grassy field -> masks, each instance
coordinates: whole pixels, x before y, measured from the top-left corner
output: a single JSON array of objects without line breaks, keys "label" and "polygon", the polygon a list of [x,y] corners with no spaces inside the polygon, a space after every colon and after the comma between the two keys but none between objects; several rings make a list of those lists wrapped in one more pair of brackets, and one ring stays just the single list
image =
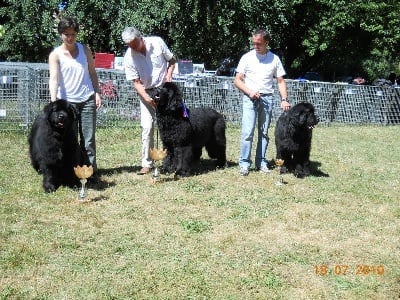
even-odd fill
[{"label": "grassy field", "polygon": [[[164,183],[151,184],[149,176],[136,175],[140,162],[140,129],[98,129],[98,163],[101,174],[101,184],[89,190],[90,203],[77,203],[78,189],[61,188],[52,194],[45,194],[41,187],[41,178],[30,165],[25,134],[0,133],[1,166],[0,179],[0,299],[400,299],[400,206],[399,195],[400,127],[342,126],[325,127],[321,125],[315,129],[312,152],[313,176],[300,180],[289,174],[283,176],[285,185],[276,187],[277,172],[266,175],[253,171],[246,177],[239,176],[237,162],[239,150],[239,128],[228,127],[228,169],[212,170],[212,163],[205,157],[196,176],[174,180],[167,176]],[[268,159],[272,159],[275,151],[272,129]]]}]

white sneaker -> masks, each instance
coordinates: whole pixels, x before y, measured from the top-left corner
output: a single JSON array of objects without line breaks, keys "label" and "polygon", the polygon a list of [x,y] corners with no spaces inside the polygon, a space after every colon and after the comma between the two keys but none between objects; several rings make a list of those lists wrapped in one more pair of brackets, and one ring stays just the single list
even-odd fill
[{"label": "white sneaker", "polygon": [[249,168],[245,167],[240,167],[239,174],[242,176],[247,176],[249,173]]},{"label": "white sneaker", "polygon": [[270,171],[266,165],[264,165],[262,166],[258,169],[259,171],[264,173],[267,174],[271,172],[271,169]]}]

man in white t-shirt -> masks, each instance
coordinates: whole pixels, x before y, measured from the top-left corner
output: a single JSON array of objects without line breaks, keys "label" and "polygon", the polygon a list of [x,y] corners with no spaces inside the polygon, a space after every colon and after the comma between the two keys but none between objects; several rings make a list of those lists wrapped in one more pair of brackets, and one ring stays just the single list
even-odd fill
[{"label": "man in white t-shirt", "polygon": [[234,81],[235,86],[243,93],[242,120],[242,126],[239,165],[239,173],[243,176],[248,176],[251,163],[251,151],[256,123],[258,123],[258,138],[255,157],[255,165],[256,169],[264,173],[269,173],[268,163],[265,157],[269,140],[268,135],[268,131],[271,121],[273,106],[273,80],[276,79],[281,98],[281,107],[283,111],[287,111],[290,107],[287,97],[287,90],[286,83],[283,77],[286,73],[278,56],[268,50],[268,45],[270,41],[270,34],[263,30],[257,30],[252,35],[252,41],[254,48],[243,55],[238,64]]},{"label": "man in white t-shirt", "polygon": [[147,91],[160,86],[165,82],[172,82],[172,75],[175,65],[175,59],[173,54],[162,39],[156,36],[143,37],[142,33],[134,27],[126,27],[122,33],[122,39],[127,44],[128,48],[124,56],[124,68],[127,80],[132,80],[133,84],[141,99],[140,107],[141,111],[142,143],[142,169],[138,172],[139,176],[150,172],[153,166],[153,162],[149,155],[150,149],[154,147],[154,130],[155,108],[155,103]]}]

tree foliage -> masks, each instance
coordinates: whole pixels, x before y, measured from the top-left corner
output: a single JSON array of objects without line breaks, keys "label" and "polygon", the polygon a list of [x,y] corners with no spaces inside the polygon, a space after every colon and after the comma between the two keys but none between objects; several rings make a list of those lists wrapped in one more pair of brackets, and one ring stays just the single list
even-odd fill
[{"label": "tree foliage", "polygon": [[51,42],[54,38],[51,28],[53,26],[50,7],[45,1],[11,0],[1,1],[0,16],[0,23],[4,28],[4,34],[0,39],[0,58],[15,61],[42,61],[44,57],[48,54],[48,51],[51,47]]},{"label": "tree foliage", "polygon": [[299,14],[295,14],[296,18],[303,13],[312,18],[312,22],[308,22],[308,28],[304,28],[302,35],[302,47],[306,58],[302,61],[302,65],[311,65],[318,70],[325,70],[325,74],[360,75],[372,79],[376,77],[386,77],[390,71],[398,71],[399,53],[399,31],[400,17],[398,13],[400,6],[399,2],[395,1],[384,2],[378,1],[342,1],[320,0],[315,1],[299,0],[297,6]]},{"label": "tree foliage", "polygon": [[113,52],[120,57],[126,50],[121,38],[121,32],[125,26],[135,26],[145,34],[152,34],[162,36],[179,59],[191,59],[195,62],[205,62],[207,69],[214,69],[225,57],[230,57],[237,61],[243,53],[249,50],[251,32],[258,28],[265,28],[272,33],[271,49],[281,57],[290,77],[294,78],[307,71],[316,71],[321,73],[326,80],[336,80],[343,75],[359,75],[372,79],[376,77],[386,77],[390,71],[398,72],[400,31],[400,4],[396,1],[373,1],[291,0],[273,1],[257,0],[139,0],[135,1],[121,0],[0,0],[0,24],[3,25],[4,34],[0,39],[0,60],[45,62],[52,48],[61,42],[54,29],[57,16],[70,15],[76,17],[83,26],[78,38],[90,46],[94,52]]}]

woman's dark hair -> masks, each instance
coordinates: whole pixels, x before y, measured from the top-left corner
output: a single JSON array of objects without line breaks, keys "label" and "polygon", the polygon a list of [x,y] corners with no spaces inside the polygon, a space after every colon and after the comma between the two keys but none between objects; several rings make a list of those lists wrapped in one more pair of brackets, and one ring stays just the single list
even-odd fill
[{"label": "woman's dark hair", "polygon": [[257,35],[261,35],[263,37],[264,41],[268,41],[268,43],[271,39],[271,36],[269,32],[265,30],[262,29],[258,29],[254,31],[252,35],[254,36]]},{"label": "woman's dark hair", "polygon": [[74,18],[70,17],[65,17],[60,20],[58,24],[58,28],[57,29],[59,34],[60,34],[64,33],[67,29],[72,28],[77,34],[79,31],[79,24]]}]

